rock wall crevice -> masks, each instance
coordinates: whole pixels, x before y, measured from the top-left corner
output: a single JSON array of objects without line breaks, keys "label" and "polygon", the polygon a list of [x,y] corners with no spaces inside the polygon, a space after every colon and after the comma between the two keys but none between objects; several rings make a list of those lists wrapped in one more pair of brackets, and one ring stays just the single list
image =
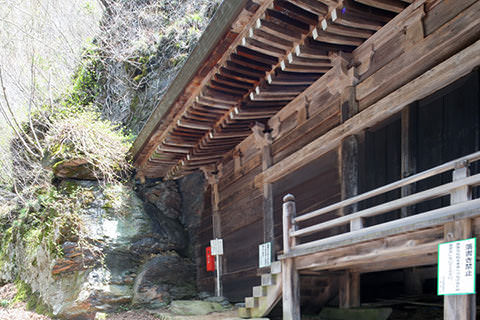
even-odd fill
[{"label": "rock wall crevice", "polygon": [[166,306],[173,300],[197,298],[197,292],[193,249],[196,236],[196,230],[203,205],[203,181],[202,175],[193,175],[177,182],[168,182],[157,181],[133,187],[127,184],[110,186],[94,181],[63,179],[58,183],[58,188],[79,190],[90,195],[87,199],[79,197],[76,201],[85,201],[74,214],[79,227],[84,231],[84,237],[76,236],[77,232],[66,232],[60,228],[53,230],[60,255],[51,250],[48,239],[29,244],[25,236],[14,235],[15,240],[6,246],[6,261],[0,264],[0,278],[4,281],[21,280],[29,285],[51,309],[54,315],[69,319],[92,319],[96,312],[113,311],[123,305],[156,308]]}]

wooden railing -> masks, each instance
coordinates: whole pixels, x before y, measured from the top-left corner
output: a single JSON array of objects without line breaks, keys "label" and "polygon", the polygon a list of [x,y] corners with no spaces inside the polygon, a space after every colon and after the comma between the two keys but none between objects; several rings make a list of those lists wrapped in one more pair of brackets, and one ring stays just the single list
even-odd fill
[{"label": "wooden railing", "polygon": [[[456,219],[463,219],[480,215],[480,199],[472,200],[470,196],[460,201],[455,201],[455,193],[459,190],[464,190],[468,195],[473,186],[480,185],[480,174],[469,175],[469,164],[480,159],[480,151],[444,164],[362,194],[297,217],[295,207],[294,198],[291,194],[284,197],[283,212],[283,229],[284,251],[280,259],[292,258],[350,244],[377,239],[392,235],[440,225]],[[446,172],[453,170],[452,181],[430,189],[405,196],[404,197],[323,222],[306,227],[300,228],[298,223],[308,221],[336,210],[347,208],[360,202],[412,184]],[[451,194],[451,200],[448,206],[424,212],[368,227],[363,227],[363,219],[373,217],[399,209],[417,204],[425,201],[442,197]],[[322,239],[300,243],[297,238],[314,234],[333,227],[344,226],[350,224],[350,231]]]}]

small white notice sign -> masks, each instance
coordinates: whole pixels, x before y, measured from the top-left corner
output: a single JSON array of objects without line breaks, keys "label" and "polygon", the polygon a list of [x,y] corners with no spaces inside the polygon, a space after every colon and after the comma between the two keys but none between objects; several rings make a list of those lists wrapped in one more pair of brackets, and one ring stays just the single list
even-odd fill
[{"label": "small white notice sign", "polygon": [[210,240],[211,252],[211,254],[214,256],[223,255],[223,240],[221,239]]},{"label": "small white notice sign", "polygon": [[438,250],[438,295],[451,295],[474,294],[475,290],[476,258],[476,238],[462,240],[439,244]]},{"label": "small white notice sign", "polygon": [[262,268],[267,267],[271,265],[271,242],[267,242],[260,245],[259,246],[259,267]]}]

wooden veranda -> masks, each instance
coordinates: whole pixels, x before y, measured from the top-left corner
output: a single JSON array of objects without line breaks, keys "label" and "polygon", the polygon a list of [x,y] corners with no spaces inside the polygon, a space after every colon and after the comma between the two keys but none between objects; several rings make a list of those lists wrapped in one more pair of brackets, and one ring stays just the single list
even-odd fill
[{"label": "wooden veranda", "polygon": [[[294,195],[285,195],[283,207],[283,226],[284,248],[279,258],[282,262],[283,304],[283,319],[300,319],[300,296],[299,273],[304,270],[330,272],[344,272],[340,286],[340,305],[347,308],[360,306],[360,273],[380,271],[427,265],[434,265],[437,261],[437,250],[440,243],[480,236],[480,198],[472,199],[472,188],[480,184],[480,174],[470,175],[469,165],[480,160],[480,151],[468,156],[455,160],[365,193],[314,211],[296,216]],[[357,208],[360,202],[400,188],[405,188],[420,181],[451,171],[451,182],[372,207],[354,211],[353,213],[320,223],[302,227],[302,223],[336,210],[351,207]],[[363,219],[391,212],[444,196],[450,196],[450,204],[440,208],[403,217],[399,219],[366,227],[363,226]],[[461,296],[446,296],[444,304],[444,319],[476,319],[476,305],[475,294]],[[297,241],[304,237],[327,229],[347,225],[348,232],[339,233],[334,236],[312,241]]]}]

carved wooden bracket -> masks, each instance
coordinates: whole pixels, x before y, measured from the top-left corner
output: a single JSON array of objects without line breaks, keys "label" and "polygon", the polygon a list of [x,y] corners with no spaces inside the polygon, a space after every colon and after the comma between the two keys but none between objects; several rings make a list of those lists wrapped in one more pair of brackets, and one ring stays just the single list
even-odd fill
[{"label": "carved wooden bracket", "polygon": [[271,136],[272,138],[276,138],[279,134],[280,133],[281,121],[279,117],[277,116],[275,116],[271,118],[269,122],[270,124],[271,132]]},{"label": "carved wooden bracket", "polygon": [[239,174],[241,173],[242,165],[242,157],[243,155],[241,150],[238,147],[234,149],[232,153],[233,157],[234,165],[234,172],[235,174]]},{"label": "carved wooden bracket", "polygon": [[422,40],[423,40],[425,35],[424,28],[422,21],[426,14],[425,11],[424,5],[420,6],[409,15],[404,24],[403,30],[406,36],[406,40],[404,46],[406,51],[407,50]]},{"label": "carved wooden bracket", "polygon": [[375,44],[376,43],[371,43],[366,50],[366,53],[362,56],[361,57],[361,61],[356,62],[359,74],[362,74],[369,70],[375,54],[376,53]]},{"label": "carved wooden bracket", "polygon": [[298,125],[304,122],[310,118],[309,110],[310,108],[310,104],[311,100],[306,96],[304,96],[304,103],[297,111],[297,125]]},{"label": "carved wooden bracket", "polygon": [[[272,136],[269,132],[265,132],[266,128],[264,124],[257,122],[256,122],[254,126],[251,129],[254,135],[256,145],[258,149],[260,149],[272,143]],[[278,128],[277,131],[278,133]]]},{"label": "carved wooden bracket", "polygon": [[330,57],[333,62],[333,69],[324,75],[329,78],[326,81],[329,92],[333,95],[343,92],[345,88],[355,86],[358,82],[356,71],[354,67],[349,68],[350,62],[351,59],[343,53],[331,53]]},{"label": "carved wooden bracket", "polygon": [[355,63],[358,67],[358,74],[362,75],[369,70],[377,51],[389,42],[394,41],[393,39],[398,36],[401,31],[406,35],[405,40],[395,44],[406,50],[420,40],[424,38],[424,33],[422,20],[425,15],[425,4],[426,0],[417,0],[396,18],[400,20],[394,24],[387,24],[381,31],[374,35],[355,51]]},{"label": "carved wooden bracket", "polygon": [[220,177],[219,172],[216,166],[217,165],[211,164],[213,165],[204,166],[200,168],[201,170],[204,174],[205,178],[207,181],[209,185],[219,184],[218,183]]}]

